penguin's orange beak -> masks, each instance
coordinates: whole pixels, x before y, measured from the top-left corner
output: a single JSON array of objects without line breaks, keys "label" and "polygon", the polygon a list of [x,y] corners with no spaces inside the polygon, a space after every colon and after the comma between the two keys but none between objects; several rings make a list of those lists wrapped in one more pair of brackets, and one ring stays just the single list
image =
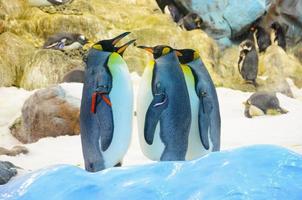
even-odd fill
[{"label": "penguin's orange beak", "polygon": [[131,33],[132,32],[126,32],[112,39],[112,45],[115,46],[118,42]]},{"label": "penguin's orange beak", "polygon": [[152,47],[141,46],[137,46],[137,48],[140,48],[145,50],[153,54],[154,50]]},{"label": "penguin's orange beak", "polygon": [[135,39],[133,40],[132,40],[128,42],[120,47],[118,47],[116,53],[117,51],[117,53],[122,55],[127,48],[133,43],[135,43],[136,39]]},{"label": "penguin's orange beak", "polygon": [[183,56],[183,54],[178,50],[174,50],[177,56]]}]

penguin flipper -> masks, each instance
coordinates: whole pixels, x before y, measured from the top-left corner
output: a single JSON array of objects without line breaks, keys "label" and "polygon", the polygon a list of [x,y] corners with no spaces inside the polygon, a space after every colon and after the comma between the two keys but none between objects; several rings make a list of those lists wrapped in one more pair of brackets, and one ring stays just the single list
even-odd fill
[{"label": "penguin flipper", "polygon": [[147,111],[145,119],[144,136],[146,142],[150,145],[153,143],[154,135],[156,127],[157,124],[163,111],[167,108],[168,104],[168,98],[166,94],[164,93],[158,93],[160,94],[155,94],[153,99]]},{"label": "penguin flipper", "polygon": [[203,145],[206,150],[210,149],[209,148],[209,143],[210,125],[210,116],[212,109],[212,104],[210,99],[207,95],[206,92],[201,91],[200,94],[200,102],[198,118],[198,122],[200,138]]},{"label": "penguin flipper", "polygon": [[113,137],[114,126],[113,115],[110,99],[109,95],[107,94],[103,94],[99,100],[96,111],[97,119],[99,125],[100,137],[101,149],[102,151],[106,151],[109,147],[112,141]]}]

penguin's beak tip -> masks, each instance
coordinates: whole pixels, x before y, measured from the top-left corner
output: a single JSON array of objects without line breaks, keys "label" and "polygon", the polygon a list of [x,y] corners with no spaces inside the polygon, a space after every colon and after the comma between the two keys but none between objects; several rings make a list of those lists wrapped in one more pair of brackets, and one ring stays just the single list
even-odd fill
[{"label": "penguin's beak tip", "polygon": [[181,50],[175,50],[176,55],[179,56],[183,56],[183,53],[182,55]]},{"label": "penguin's beak tip", "polygon": [[140,46],[135,46],[138,48],[143,49],[151,53],[153,53],[153,48],[152,47]]},{"label": "penguin's beak tip", "polygon": [[113,39],[112,44],[112,45],[116,45],[118,42],[131,33],[132,32],[125,32],[121,34],[120,35]]}]

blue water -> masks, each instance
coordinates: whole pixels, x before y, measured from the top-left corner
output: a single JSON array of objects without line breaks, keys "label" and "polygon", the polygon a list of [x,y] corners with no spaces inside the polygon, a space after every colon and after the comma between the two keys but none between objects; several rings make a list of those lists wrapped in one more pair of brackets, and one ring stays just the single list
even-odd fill
[{"label": "blue water", "polygon": [[0,186],[0,199],[25,199],[34,200],[55,199],[74,200],[81,199],[85,200],[94,199],[98,199],[102,200],[107,199],[158,199],[173,200],[177,199],[234,200],[271,200],[275,199],[286,200],[302,200],[302,156],[280,147],[267,145],[258,145],[254,146],[241,148],[230,151],[225,151],[217,153],[212,153],[198,160],[183,162],[164,162],[134,167],[113,168],[97,173],[89,173],[75,166],[65,165],[56,166],[34,172],[23,176],[10,182],[4,186]]}]

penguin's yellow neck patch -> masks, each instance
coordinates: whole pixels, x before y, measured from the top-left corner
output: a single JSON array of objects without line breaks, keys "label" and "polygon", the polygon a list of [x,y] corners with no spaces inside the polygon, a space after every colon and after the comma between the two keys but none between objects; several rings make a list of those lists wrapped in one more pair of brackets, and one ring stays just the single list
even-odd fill
[{"label": "penguin's yellow neck patch", "polygon": [[194,56],[194,60],[201,58],[200,57],[199,52],[198,51],[194,51],[194,55],[192,56]]},{"label": "penguin's yellow neck patch", "polygon": [[102,46],[100,44],[96,44],[92,46],[93,48],[98,50],[101,51],[103,50]]},{"label": "penguin's yellow neck patch", "polygon": [[163,47],[162,54],[162,55],[166,55],[166,54],[170,53],[171,49],[167,47],[165,47],[164,49]]},{"label": "penguin's yellow neck patch", "polygon": [[155,64],[155,61],[153,60],[149,62],[147,66],[148,68],[153,69]]}]

